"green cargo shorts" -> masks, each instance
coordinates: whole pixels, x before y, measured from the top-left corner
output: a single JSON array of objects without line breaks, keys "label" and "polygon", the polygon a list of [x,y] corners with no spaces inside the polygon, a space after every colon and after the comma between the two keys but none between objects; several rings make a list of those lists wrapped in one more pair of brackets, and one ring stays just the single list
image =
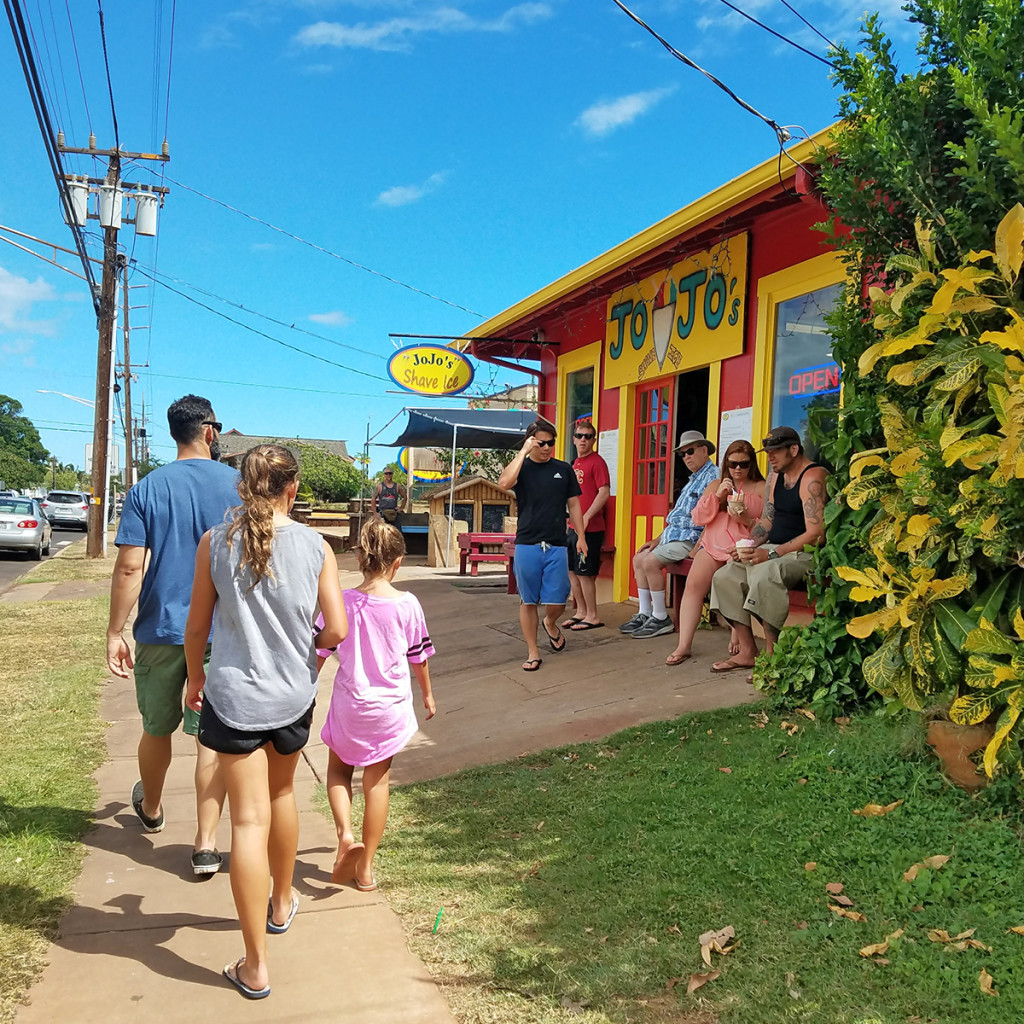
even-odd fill
[{"label": "green cargo shorts", "polygon": [[[153,736],[165,736],[173,734],[180,722],[184,721],[183,731],[188,735],[198,735],[199,714],[184,706],[184,692],[187,681],[187,668],[183,645],[136,643],[134,657],[134,671],[137,705],[142,716],[144,732]],[[210,645],[206,645],[205,666],[209,663]]]}]

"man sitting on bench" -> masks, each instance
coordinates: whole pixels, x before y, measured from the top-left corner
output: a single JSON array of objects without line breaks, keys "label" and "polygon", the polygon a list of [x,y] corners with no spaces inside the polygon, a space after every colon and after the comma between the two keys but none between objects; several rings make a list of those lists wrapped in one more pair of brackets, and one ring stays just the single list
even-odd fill
[{"label": "man sitting on bench", "polygon": [[710,608],[720,613],[734,628],[733,638],[740,650],[729,659],[713,663],[711,671],[720,673],[751,668],[758,652],[751,627],[751,615],[763,624],[769,654],[789,614],[789,590],[809,573],[814,557],[803,548],[818,545],[824,540],[825,469],[806,458],[799,434],[789,426],[774,427],[762,441],[770,468],[766,482],[764,512],[747,540],[730,551],[731,560],[713,575]]}]

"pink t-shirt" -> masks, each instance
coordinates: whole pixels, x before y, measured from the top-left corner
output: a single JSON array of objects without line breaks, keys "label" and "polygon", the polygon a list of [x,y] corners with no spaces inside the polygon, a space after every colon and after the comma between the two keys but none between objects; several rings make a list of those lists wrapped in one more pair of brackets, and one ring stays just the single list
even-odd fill
[{"label": "pink t-shirt", "polygon": [[[750,534],[750,529],[730,516],[726,510],[722,509],[715,491],[711,490],[702,495],[692,513],[693,524],[705,526],[698,543],[717,561],[730,561],[729,549],[734,547],[737,540],[748,538]],[[763,494],[758,494],[752,491],[743,491],[746,512],[756,520],[760,518],[763,510]]]},{"label": "pink t-shirt", "polygon": [[[435,653],[419,601],[413,594],[404,591],[396,598],[372,596],[350,588],[343,593],[349,628],[347,636],[337,649],[339,664],[327,718],[321,734],[325,743],[347,765],[364,766],[383,761],[400,751],[417,731],[409,662],[422,663]],[[331,651],[317,651],[327,657]]]}]

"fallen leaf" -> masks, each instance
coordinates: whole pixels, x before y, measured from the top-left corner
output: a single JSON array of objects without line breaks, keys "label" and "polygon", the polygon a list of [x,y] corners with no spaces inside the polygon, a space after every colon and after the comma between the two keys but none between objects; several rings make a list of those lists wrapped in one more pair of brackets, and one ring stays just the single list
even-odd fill
[{"label": "fallen leaf", "polygon": [[793,736],[799,729],[799,725],[783,720],[780,724],[780,729],[786,731],[789,736]]},{"label": "fallen leaf", "polygon": [[722,972],[716,969],[702,974],[695,973],[690,976],[687,987],[687,994],[690,994],[710,982],[715,980],[720,977]]},{"label": "fallen leaf", "polygon": [[890,959],[883,957],[877,957],[870,962],[881,965],[886,965],[890,964]]},{"label": "fallen leaf", "polygon": [[986,995],[993,996],[998,996],[998,992],[994,987],[994,978],[989,974],[985,968],[982,968],[979,977],[979,987],[981,992]]},{"label": "fallen leaf", "polygon": [[754,719],[754,725],[758,728],[763,729],[769,723],[769,719],[766,713],[763,710],[756,713],[749,713],[748,716]]},{"label": "fallen leaf", "polygon": [[977,928],[972,928],[951,937],[945,929],[930,929],[927,934],[930,941],[942,943],[948,943],[971,938],[974,934]]},{"label": "fallen leaf", "polygon": [[921,869],[928,869],[937,870],[950,860],[950,855],[935,855],[913,865],[903,874],[903,881],[911,882],[915,880]]},{"label": "fallen leaf", "polygon": [[901,799],[887,805],[881,805],[873,803],[869,803],[862,808],[853,810],[851,814],[864,817],[873,817],[885,815],[898,807],[904,802]]},{"label": "fallen leaf", "polygon": [[898,938],[903,934],[904,930],[902,928],[886,936],[882,942],[869,945],[864,947],[859,950],[859,955],[866,958],[883,954],[888,951],[890,942]]},{"label": "fallen leaf", "polygon": [[735,931],[733,926],[729,925],[717,930],[710,930],[703,933],[698,937],[698,942],[702,945],[709,945],[715,941],[721,945],[727,944],[729,940],[735,938]]},{"label": "fallen leaf", "polygon": [[838,916],[843,917],[856,922],[867,922],[866,916],[857,911],[849,910],[843,907],[834,905],[830,903],[827,908]]},{"label": "fallen leaf", "polygon": [[842,892],[844,888],[843,883],[835,882],[830,882],[825,885],[825,891],[830,894],[836,895]]},{"label": "fallen leaf", "polygon": [[948,951],[964,952],[968,949],[976,949],[987,952],[992,952],[991,948],[976,939],[968,939],[963,941],[954,941],[944,947]]},{"label": "fallen leaf", "polygon": [[578,1001],[574,1000],[568,996],[563,996],[560,1001],[562,1007],[568,1010],[572,1013],[581,1014],[590,1004],[589,1000],[584,1000]]},{"label": "fallen leaf", "polygon": [[674,924],[666,928],[667,932],[677,934],[681,934],[681,930],[678,925]]},{"label": "fallen leaf", "polygon": [[598,941],[602,944],[607,944],[608,938],[609,940],[609,935],[603,935]]},{"label": "fallen leaf", "polygon": [[535,827],[536,830],[539,831],[543,830],[545,822],[542,819]]},{"label": "fallen leaf", "polygon": [[842,716],[834,718],[835,725],[842,727],[850,725],[851,721],[850,717]]},{"label": "fallen leaf", "polygon": [[810,861],[812,862],[806,862],[804,866],[806,871],[810,872],[816,870],[817,866],[816,862]]},{"label": "fallen leaf", "polygon": [[719,771],[726,774],[731,774],[732,772],[731,767],[719,767]]},{"label": "fallen leaf", "polygon": [[597,770],[597,766],[591,763],[584,764],[585,769],[595,771]]},{"label": "fallen leaf", "polygon": [[706,734],[710,736],[713,735],[713,731],[712,729],[708,729]]},{"label": "fallen leaf", "polygon": [[797,708],[796,713],[803,716],[812,721],[816,721],[816,717],[814,713],[810,710],[806,708]]},{"label": "fallen leaf", "polygon": [[807,921],[794,921],[794,928],[797,930],[806,930],[808,926]]},{"label": "fallen leaf", "polygon": [[1024,935],[1024,924],[1019,926],[1013,926],[1007,929],[1007,933],[1014,933],[1020,935]]},{"label": "fallen leaf", "polygon": [[844,907],[850,907],[854,906],[854,901],[845,895],[835,895],[831,897],[834,902]]},{"label": "fallen leaf", "polygon": [[801,785],[807,785],[809,780],[805,777],[798,779],[798,784]]},{"label": "fallen leaf", "polygon": [[681,980],[681,978],[674,977],[667,980],[666,985],[666,990],[671,991]]}]

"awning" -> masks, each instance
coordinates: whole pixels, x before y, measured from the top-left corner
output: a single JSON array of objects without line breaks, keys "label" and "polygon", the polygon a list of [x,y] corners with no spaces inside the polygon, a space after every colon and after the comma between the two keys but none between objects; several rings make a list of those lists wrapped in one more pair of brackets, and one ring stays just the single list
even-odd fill
[{"label": "awning", "polygon": [[529,424],[538,419],[538,414],[532,410],[452,409],[408,409],[408,424],[400,437],[388,446],[395,447],[452,447],[453,437],[457,437],[457,446],[461,448],[502,449],[509,450],[521,447],[525,431]]}]

